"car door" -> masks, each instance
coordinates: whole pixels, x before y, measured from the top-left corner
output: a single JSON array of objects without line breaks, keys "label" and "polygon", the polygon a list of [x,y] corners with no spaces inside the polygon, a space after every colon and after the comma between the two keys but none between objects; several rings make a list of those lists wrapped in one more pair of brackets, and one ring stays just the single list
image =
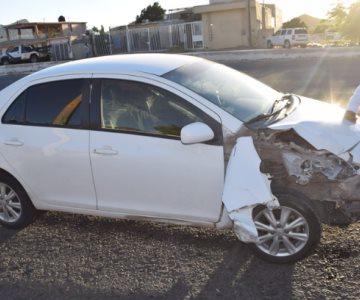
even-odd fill
[{"label": "car door", "polygon": [[278,45],[281,46],[283,46],[285,41],[286,37],[287,30],[281,30],[280,36],[279,37],[279,41]]},{"label": "car door", "polygon": [[7,53],[11,58],[14,61],[20,61],[21,59],[21,55],[20,50],[18,45],[17,47],[15,47],[9,50]]},{"label": "car door", "polygon": [[58,207],[59,209],[67,207],[89,209],[96,209],[96,199],[92,177],[89,155],[89,132],[86,118],[87,116],[90,79],[74,78],[55,81],[45,82],[39,82],[28,87],[14,100],[3,116],[0,134],[0,152],[10,164],[15,173],[15,177],[19,177],[31,190],[35,197],[34,201],[38,208],[45,208]]},{"label": "car door", "polygon": [[280,30],[278,31],[273,35],[271,40],[273,45],[275,46],[279,46],[281,44],[279,43],[280,35],[281,31]]},{"label": "car door", "polygon": [[[176,94],[176,90],[170,91],[157,83],[136,81],[129,79],[99,79],[94,81],[91,114],[90,153],[99,210],[114,212],[127,215],[187,221],[200,223],[215,222],[219,219],[222,205],[222,195],[224,176],[224,165],[221,123],[219,117],[210,111],[202,109]],[[180,131],[183,126],[193,122],[203,122],[210,126],[216,135],[211,142],[188,145],[181,144]]]}]

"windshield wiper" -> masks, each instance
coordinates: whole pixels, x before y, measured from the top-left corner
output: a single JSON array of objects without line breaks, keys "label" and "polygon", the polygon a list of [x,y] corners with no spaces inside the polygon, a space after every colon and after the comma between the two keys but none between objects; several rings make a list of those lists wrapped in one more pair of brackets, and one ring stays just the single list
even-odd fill
[{"label": "windshield wiper", "polygon": [[[293,101],[293,95],[291,94],[285,94],[280,98],[275,100],[270,109],[268,113],[263,113],[256,116],[245,123],[246,124],[250,124],[276,115],[280,113],[283,109],[287,108],[292,105]],[[287,103],[279,109],[275,111],[274,110],[278,103],[283,101],[287,101]]]}]

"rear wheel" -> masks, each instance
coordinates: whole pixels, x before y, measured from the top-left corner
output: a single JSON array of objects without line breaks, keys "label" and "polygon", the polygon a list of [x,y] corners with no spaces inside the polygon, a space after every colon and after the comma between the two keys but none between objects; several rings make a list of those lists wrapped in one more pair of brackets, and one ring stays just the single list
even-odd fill
[{"label": "rear wheel", "polygon": [[26,192],[22,187],[15,179],[8,175],[0,175],[0,223],[6,227],[11,228],[20,228],[24,227],[29,224],[35,219],[36,215],[36,210],[32,204]]},{"label": "rear wheel", "polygon": [[289,40],[286,40],[284,43],[284,48],[288,49],[291,48],[291,45]]},{"label": "rear wheel", "polygon": [[7,59],[3,59],[2,62],[3,65],[9,65],[9,60]]},{"label": "rear wheel", "polygon": [[33,54],[32,56],[31,54],[30,60],[32,63],[36,63],[38,60],[38,59],[37,55]]},{"label": "rear wheel", "polygon": [[318,218],[311,208],[302,200],[288,194],[286,195],[278,196],[281,207],[271,210],[263,206],[254,209],[254,221],[258,232],[259,240],[259,244],[249,244],[253,251],[261,258],[270,262],[281,263],[291,263],[302,259],[309,255],[315,248],[320,241],[321,233],[321,226]]}]

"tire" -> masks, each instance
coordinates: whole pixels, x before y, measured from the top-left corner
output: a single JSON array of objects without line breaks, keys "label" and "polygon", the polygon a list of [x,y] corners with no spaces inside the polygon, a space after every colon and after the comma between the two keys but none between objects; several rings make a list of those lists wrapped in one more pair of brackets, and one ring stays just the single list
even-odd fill
[{"label": "tire", "polygon": [[268,49],[272,49],[273,47],[273,45],[271,41],[267,41],[267,47]]},{"label": "tire", "polygon": [[305,44],[300,46],[302,48],[307,48],[307,45]]},{"label": "tire", "polygon": [[26,192],[20,184],[12,177],[6,174],[0,174],[0,224],[6,227],[10,228],[19,229],[24,227],[28,225],[34,221],[37,215],[37,212]]},{"label": "tire", "polygon": [[38,59],[37,55],[33,54],[34,55],[31,55],[30,59],[31,63],[35,63],[39,60]]},{"label": "tire", "polygon": [[2,65],[9,65],[9,60],[7,59],[3,59],[2,61]]},{"label": "tire", "polygon": [[291,44],[289,40],[285,40],[284,44],[284,48],[289,49],[291,48]]},{"label": "tire", "polygon": [[[278,195],[280,204],[280,208],[271,211],[263,206],[256,207],[253,212],[253,216],[258,232],[260,243],[256,244],[249,244],[250,247],[257,256],[269,262],[276,263],[293,263],[304,258],[312,253],[320,241],[321,235],[321,225],[319,219],[310,206],[301,199],[290,194]],[[284,218],[282,222],[281,217]]]}]

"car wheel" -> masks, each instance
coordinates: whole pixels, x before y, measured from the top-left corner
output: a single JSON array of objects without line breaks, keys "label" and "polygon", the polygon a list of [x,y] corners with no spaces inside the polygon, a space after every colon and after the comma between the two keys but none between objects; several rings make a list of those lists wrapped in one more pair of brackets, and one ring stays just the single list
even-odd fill
[{"label": "car wheel", "polygon": [[32,56],[31,54],[30,60],[32,63],[36,63],[38,61],[38,57],[37,56],[33,54]]},{"label": "car wheel", "polygon": [[6,227],[11,228],[20,228],[24,227],[34,221],[37,212],[30,200],[26,192],[20,184],[13,178],[8,175],[0,175],[0,223]]},{"label": "car wheel", "polygon": [[267,47],[268,49],[272,49],[273,47],[273,45],[271,41],[267,41]]},{"label": "car wheel", "polygon": [[289,40],[286,40],[284,43],[284,48],[288,49],[291,48],[291,44],[290,44]]},{"label": "car wheel", "polygon": [[302,259],[309,255],[316,247],[320,241],[321,235],[321,227],[320,222],[317,216],[310,207],[301,199],[297,198],[290,194],[278,196],[281,207],[271,210],[263,206],[255,208],[253,214],[255,225],[258,231],[259,241],[257,244],[249,244],[256,255],[267,261],[277,263],[292,263]]},{"label": "car wheel", "polygon": [[2,62],[3,65],[9,65],[9,60],[8,59],[4,59]]}]

